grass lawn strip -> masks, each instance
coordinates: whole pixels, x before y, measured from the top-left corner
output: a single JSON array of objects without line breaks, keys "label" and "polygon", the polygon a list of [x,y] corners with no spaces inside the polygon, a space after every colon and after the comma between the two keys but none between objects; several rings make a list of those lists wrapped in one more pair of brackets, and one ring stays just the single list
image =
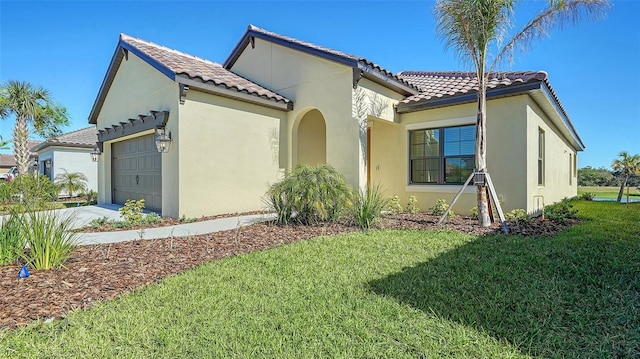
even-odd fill
[{"label": "grass lawn strip", "polygon": [[529,238],[514,236],[494,236],[478,237],[447,231],[387,230],[327,237],[211,262],[86,311],[75,312],[64,319],[11,332],[0,333],[0,357],[278,357],[285,358],[324,357],[375,357],[402,358],[427,357],[486,358],[538,356],[575,358],[594,357],[639,357],[640,349],[640,206],[632,204],[577,202],[584,223],[551,238]]}]

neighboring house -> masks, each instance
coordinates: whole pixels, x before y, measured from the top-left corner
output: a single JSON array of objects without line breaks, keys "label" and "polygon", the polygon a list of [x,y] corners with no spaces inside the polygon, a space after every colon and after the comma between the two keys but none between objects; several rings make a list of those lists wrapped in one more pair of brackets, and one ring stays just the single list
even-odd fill
[{"label": "neighboring house", "polygon": [[[70,173],[78,172],[84,174],[87,178],[87,189],[97,191],[98,185],[97,163],[92,161],[90,154],[96,147],[97,137],[97,131],[94,125],[89,127],[66,133],[41,143],[32,149],[37,153],[39,173],[43,174],[53,181],[59,173],[64,173],[63,169]],[[67,196],[68,194],[64,189],[60,192],[62,196]]]},{"label": "neighboring house", "polygon": [[16,165],[15,158],[14,154],[0,154],[0,174],[3,173],[7,173],[11,167],[13,167]]},{"label": "neighboring house", "polygon": [[[145,198],[148,208],[161,211],[164,216],[196,216],[264,209],[263,197],[268,187],[298,164],[328,163],[344,174],[348,183],[360,190],[370,184],[381,184],[387,195],[399,195],[403,203],[413,194],[424,211],[442,197],[449,203],[473,169],[476,112],[474,76],[468,73],[411,71],[394,74],[367,60],[250,26],[222,65],[122,34],[90,115],[88,123],[97,124],[99,146],[103,152],[99,162],[99,203],[121,203],[129,199]],[[523,208],[532,214],[545,205],[576,194],[576,155],[585,147],[543,72],[510,72],[497,74],[490,83],[488,92],[487,165],[505,210]],[[471,185],[453,210],[466,214],[475,204],[475,188]],[[153,141],[161,134],[172,138],[166,153],[158,153]]]},{"label": "neighboring house", "polygon": [[[12,154],[0,154],[0,173],[7,173],[11,167],[16,166],[15,154],[11,153]],[[31,150],[30,157],[33,161],[33,159],[37,158],[37,154],[34,150],[35,147],[39,145],[42,141],[33,140],[29,140],[27,145]]]}]

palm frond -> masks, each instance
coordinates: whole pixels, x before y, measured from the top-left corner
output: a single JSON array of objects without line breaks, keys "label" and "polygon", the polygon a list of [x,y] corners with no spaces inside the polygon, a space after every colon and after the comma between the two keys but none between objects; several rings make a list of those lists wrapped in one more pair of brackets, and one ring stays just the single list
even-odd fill
[{"label": "palm frond", "polygon": [[548,6],[544,9],[530,21],[517,33],[505,45],[494,59],[489,69],[489,71],[506,59],[510,65],[513,61],[513,56],[516,50],[525,51],[531,46],[534,41],[544,38],[549,36],[549,31],[555,27],[563,28],[569,25],[574,25],[584,18],[591,21],[600,20],[605,16],[606,12],[611,6],[609,0],[550,0]]}]

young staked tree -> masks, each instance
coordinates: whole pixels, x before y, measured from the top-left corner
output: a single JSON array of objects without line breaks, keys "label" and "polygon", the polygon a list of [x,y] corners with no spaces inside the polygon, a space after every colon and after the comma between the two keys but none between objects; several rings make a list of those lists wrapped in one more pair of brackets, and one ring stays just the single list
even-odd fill
[{"label": "young staked tree", "polygon": [[[627,186],[627,183],[630,177],[634,175],[640,175],[640,155],[636,154],[631,156],[627,151],[623,151],[619,153],[619,158],[614,160],[612,164],[612,168],[616,171],[620,173],[621,179],[621,184],[619,192],[617,199],[617,202],[621,202],[625,186]],[[629,201],[629,194],[627,189],[627,204]]]},{"label": "young staked tree", "polygon": [[[487,84],[495,67],[506,60],[511,62],[515,48],[524,50],[535,40],[546,36],[549,30],[556,26],[562,27],[569,24],[575,24],[583,17],[594,19],[601,18],[610,6],[609,0],[548,0],[545,8],[532,19],[508,41],[504,41],[509,33],[512,23],[514,8],[517,0],[438,0],[435,9],[437,32],[443,39],[447,48],[454,49],[463,60],[471,62],[474,66],[478,82],[475,163],[476,171],[485,172],[487,168],[486,153],[486,96]],[[490,226],[487,196],[487,185],[477,187],[478,215],[481,226]]]},{"label": "young staked tree", "polygon": [[60,127],[68,125],[69,117],[65,108],[54,103],[48,91],[41,87],[35,87],[27,82],[9,81],[0,86],[0,117],[4,118],[15,115],[15,123],[13,133],[14,150],[18,172],[22,174],[28,173],[30,151],[28,144],[30,128],[38,135],[45,138],[53,137],[60,134]]},{"label": "young staked tree", "polygon": [[86,176],[82,173],[78,172],[74,172],[70,173],[66,169],[62,168],[63,173],[56,175],[55,180],[55,184],[61,188],[66,190],[69,196],[70,197],[74,197],[74,192],[78,192],[86,190],[88,180]]}]

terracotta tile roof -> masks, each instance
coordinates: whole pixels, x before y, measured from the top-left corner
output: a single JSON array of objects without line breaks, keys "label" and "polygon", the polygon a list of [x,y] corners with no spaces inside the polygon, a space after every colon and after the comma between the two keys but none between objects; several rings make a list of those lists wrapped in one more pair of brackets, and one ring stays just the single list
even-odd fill
[{"label": "terracotta tile roof", "polygon": [[[420,89],[420,93],[406,98],[398,103],[397,112],[408,112],[422,110],[431,107],[437,107],[475,101],[478,88],[476,72],[440,72],[418,71],[403,71],[397,75],[410,82]],[[584,149],[584,144],[577,132],[548,79],[547,73],[543,71],[527,71],[523,72],[498,72],[491,74],[487,87],[487,96],[505,96],[527,92],[533,90],[542,90],[550,104],[566,127],[571,137],[573,137],[579,148]]]},{"label": "terracotta tile roof", "polygon": [[0,154],[0,167],[5,168],[9,168],[16,165],[15,158],[14,154]]},{"label": "terracotta tile roof", "polygon": [[220,86],[237,91],[284,103],[290,103],[290,100],[226,69],[220,64],[172,49],[147,41],[124,34],[120,34],[120,40],[136,48],[151,58],[167,68],[176,75],[185,75],[192,79],[197,79],[205,83],[211,83],[216,86]]},{"label": "terracotta tile roof", "polygon": [[[16,165],[15,158],[15,154],[11,153],[9,154],[0,154],[0,167],[8,168]],[[31,152],[32,157],[33,156],[37,155],[35,152],[37,147],[44,142],[42,141],[34,140],[30,140],[26,143]]]},{"label": "terracotta tile roof", "polygon": [[38,151],[51,146],[59,146],[82,147],[92,148],[96,146],[98,132],[95,126],[91,126],[89,127],[69,132],[41,143],[33,148],[34,151]]},{"label": "terracotta tile roof", "polygon": [[374,74],[378,74],[384,78],[383,84],[388,84],[389,80],[398,83],[411,93],[415,93],[418,89],[411,83],[380,66],[364,58],[297,39],[266,30],[253,25],[249,25],[248,29],[241,40],[224,63],[224,67],[230,69],[233,65],[249,41],[249,37],[257,35],[269,41],[275,41],[281,45],[339,62],[349,66],[360,68],[365,73]]},{"label": "terracotta tile roof", "polygon": [[[420,89],[420,93],[406,98],[400,102],[407,103],[426,101],[447,97],[451,97],[472,92],[477,92],[478,88],[477,78],[475,72],[440,72],[418,71],[403,71],[397,75]],[[547,81],[547,73],[542,71],[537,72],[502,72],[492,74],[487,85],[488,90],[500,87],[506,87],[517,84],[522,84],[533,82]]]}]

